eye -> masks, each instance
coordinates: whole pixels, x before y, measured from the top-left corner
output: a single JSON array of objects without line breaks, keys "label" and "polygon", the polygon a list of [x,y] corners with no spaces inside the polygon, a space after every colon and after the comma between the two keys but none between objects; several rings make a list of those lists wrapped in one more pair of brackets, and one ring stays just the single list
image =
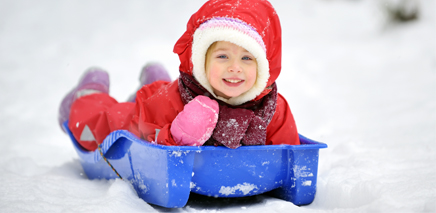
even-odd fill
[{"label": "eye", "polygon": [[252,58],[248,56],[244,56],[243,58],[242,56],[242,60],[252,60]]},{"label": "eye", "polygon": [[223,59],[227,59],[228,57],[225,55],[218,55],[217,58]]}]

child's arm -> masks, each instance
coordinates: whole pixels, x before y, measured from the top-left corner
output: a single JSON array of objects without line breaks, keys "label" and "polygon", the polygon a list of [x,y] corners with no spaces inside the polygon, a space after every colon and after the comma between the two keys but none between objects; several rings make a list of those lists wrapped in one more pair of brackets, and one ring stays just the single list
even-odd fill
[{"label": "child's arm", "polygon": [[131,122],[129,131],[130,131],[142,139],[152,142],[153,141],[159,144],[166,145],[177,145],[177,144],[172,137],[170,132],[171,124],[177,115],[182,111],[184,106],[180,97],[180,93],[178,91],[178,83],[177,80],[170,83],[156,82],[141,88],[136,94],[135,111]]},{"label": "child's arm", "polygon": [[198,96],[184,106],[178,90],[178,81],[167,84],[159,85],[156,83],[145,86],[137,92],[136,99],[135,113],[130,124],[130,131],[136,135],[148,141],[153,141],[159,144],[166,145],[177,145],[200,146],[210,137],[215,127],[218,117],[219,106],[217,102],[205,96]]},{"label": "child's arm", "polygon": [[266,145],[290,144],[291,145],[299,145],[300,143],[298,134],[296,124],[288,104],[284,97],[280,94],[278,94],[277,101],[276,111],[270,123],[267,128],[267,138]]}]

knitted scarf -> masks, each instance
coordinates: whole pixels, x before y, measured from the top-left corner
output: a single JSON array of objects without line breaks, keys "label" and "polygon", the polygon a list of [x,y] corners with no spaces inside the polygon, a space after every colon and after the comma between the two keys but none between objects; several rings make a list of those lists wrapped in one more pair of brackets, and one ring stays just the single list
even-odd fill
[{"label": "knitted scarf", "polygon": [[198,95],[203,95],[216,100],[219,104],[219,116],[217,124],[211,137],[204,145],[223,145],[229,148],[235,149],[242,145],[264,145],[266,141],[266,130],[275,112],[277,99],[277,88],[275,82],[271,86],[271,91],[261,99],[257,100],[253,100],[238,106],[232,106],[220,100],[218,100],[196,81],[191,75],[181,72],[178,83],[179,92],[184,103],[185,104],[192,100]]}]

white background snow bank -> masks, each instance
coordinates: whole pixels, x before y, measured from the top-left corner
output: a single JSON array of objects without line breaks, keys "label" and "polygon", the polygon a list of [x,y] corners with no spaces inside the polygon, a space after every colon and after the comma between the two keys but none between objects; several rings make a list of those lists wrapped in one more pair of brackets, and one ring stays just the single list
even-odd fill
[{"label": "white background snow bank", "polygon": [[189,16],[202,5],[203,1],[48,1],[0,0],[0,209],[4,212],[131,212],[154,211],[195,212],[304,212],[308,211],[333,212],[367,211],[398,212],[436,211],[436,43],[435,0],[423,0],[420,5],[421,13],[418,20],[404,24],[387,24],[380,12],[377,0],[336,0],[332,1],[316,0],[272,1],[282,21],[283,35],[283,69],[278,81],[279,91],[287,98],[295,117],[300,133],[328,144],[329,148],[320,151],[317,196],[310,206],[298,207],[288,202],[262,195],[248,198],[217,200],[194,196],[185,208],[172,210],[151,206],[139,199],[127,183],[119,180],[89,180],[84,176],[77,156],[68,138],[57,125],[57,110],[61,99],[77,82],[84,69],[95,65],[107,69],[111,76],[111,94],[120,101],[126,99],[138,86],[137,80],[140,68],[148,61],[160,61],[169,69],[173,78],[178,76],[178,57],[172,53],[172,47],[184,30]]}]

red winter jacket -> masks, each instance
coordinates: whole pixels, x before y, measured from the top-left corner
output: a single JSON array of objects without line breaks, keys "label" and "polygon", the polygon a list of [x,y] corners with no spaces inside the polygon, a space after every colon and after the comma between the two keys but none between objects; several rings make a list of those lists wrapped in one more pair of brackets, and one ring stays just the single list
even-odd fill
[{"label": "red winter jacket", "polygon": [[[144,139],[150,141],[155,141],[160,144],[165,145],[177,145],[173,139],[170,132],[171,123],[174,120],[178,113],[182,111],[184,106],[178,88],[178,80],[170,83],[160,81],[143,87],[137,93],[135,110],[129,130]],[[290,144],[293,145],[299,144],[299,139],[294,119],[288,104],[283,96],[279,94],[277,100],[276,111],[272,119],[267,128],[267,138],[266,145]],[[156,139],[156,129],[160,130]]]}]

